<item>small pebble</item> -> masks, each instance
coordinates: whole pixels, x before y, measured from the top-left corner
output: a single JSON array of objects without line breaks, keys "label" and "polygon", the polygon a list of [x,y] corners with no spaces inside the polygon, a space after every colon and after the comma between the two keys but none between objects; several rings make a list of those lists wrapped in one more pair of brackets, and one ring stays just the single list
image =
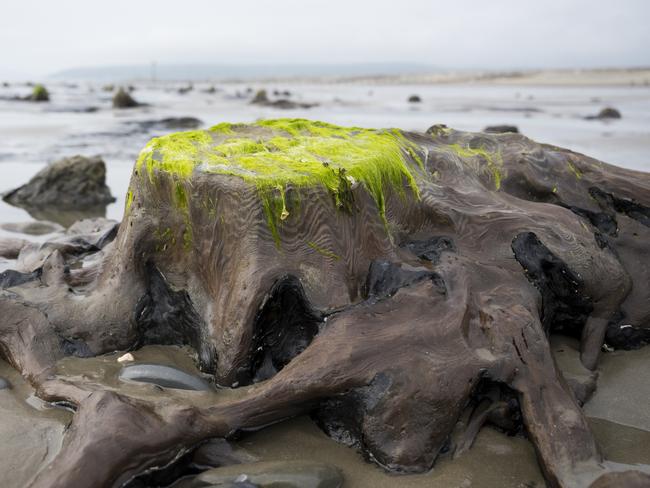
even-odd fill
[{"label": "small pebble", "polygon": [[11,383],[6,379],[2,377],[0,377],[0,390],[7,389],[11,389]]},{"label": "small pebble", "polygon": [[126,353],[118,358],[117,361],[120,363],[128,362],[132,362],[135,360],[134,356],[130,353]]}]

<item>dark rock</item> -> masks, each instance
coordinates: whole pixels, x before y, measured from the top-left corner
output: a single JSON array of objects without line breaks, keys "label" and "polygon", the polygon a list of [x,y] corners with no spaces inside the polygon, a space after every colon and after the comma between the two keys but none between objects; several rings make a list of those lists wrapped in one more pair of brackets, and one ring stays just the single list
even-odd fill
[{"label": "dark rock", "polygon": [[409,95],[408,102],[411,103],[419,103],[422,101],[420,96],[418,95],[411,95],[410,97]]},{"label": "dark rock", "polygon": [[65,209],[76,209],[80,207],[89,207],[111,203],[115,200],[105,182],[106,169],[104,161],[98,156],[90,157],[74,156],[69,158],[65,158],[51,164],[39,172],[26,184],[5,194],[2,199],[13,205],[25,207],[53,207]]},{"label": "dark rock", "polygon": [[210,384],[198,377],[185,372],[179,369],[169,366],[154,364],[134,364],[123,368],[119,375],[120,379],[140,382],[151,383],[168,388],[201,391],[213,390]]},{"label": "dark rock", "polygon": [[211,86],[201,91],[204,93],[211,94],[213,94],[217,92],[217,89],[213,86]]},{"label": "dark rock", "polygon": [[493,126],[488,126],[482,131],[488,133],[519,133],[518,127],[513,125],[495,125]]},{"label": "dark rock", "polygon": [[120,108],[118,109],[127,108],[131,108],[138,107],[140,104],[126,91],[121,87],[114,96],[112,102],[114,108]]},{"label": "dark rock", "polygon": [[620,119],[621,117],[621,113],[616,109],[609,107],[608,107],[601,110],[598,115],[598,118],[604,119],[605,118],[609,118]]},{"label": "dark rock", "polygon": [[6,379],[2,377],[0,377],[0,390],[9,389],[11,389],[11,383]]},{"label": "dark rock", "polygon": [[191,83],[186,86],[182,87],[181,87],[176,91],[180,94],[184,94],[188,93],[193,90],[193,86]]},{"label": "dark rock", "polygon": [[597,115],[588,116],[584,119],[591,120],[603,120],[618,119],[622,118],[620,111],[614,108],[606,107],[601,110]]},{"label": "dark rock", "polygon": [[115,86],[112,84],[107,84],[103,86],[102,87],[102,91],[108,92],[112,92],[115,90]]},{"label": "dark rock", "polygon": [[266,90],[262,89],[255,94],[255,95],[251,102],[251,104],[256,104],[265,105],[269,103],[270,103]]}]

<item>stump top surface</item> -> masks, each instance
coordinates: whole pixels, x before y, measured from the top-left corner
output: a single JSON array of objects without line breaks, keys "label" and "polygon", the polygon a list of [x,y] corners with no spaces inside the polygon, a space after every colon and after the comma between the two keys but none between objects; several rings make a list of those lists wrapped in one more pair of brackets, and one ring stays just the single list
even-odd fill
[{"label": "stump top surface", "polygon": [[140,154],[137,166],[146,168],[151,175],[156,171],[170,173],[179,178],[190,178],[194,173],[232,175],[254,184],[260,189],[323,185],[332,190],[338,189],[342,177],[352,183],[361,182],[373,193],[380,191],[387,184],[403,187],[404,179],[417,192],[412,163],[421,164],[416,145],[407,140],[399,130],[381,130],[345,127],[301,119],[276,119],[260,121],[252,124],[235,124],[223,123],[206,130],[176,133],[152,139]]}]

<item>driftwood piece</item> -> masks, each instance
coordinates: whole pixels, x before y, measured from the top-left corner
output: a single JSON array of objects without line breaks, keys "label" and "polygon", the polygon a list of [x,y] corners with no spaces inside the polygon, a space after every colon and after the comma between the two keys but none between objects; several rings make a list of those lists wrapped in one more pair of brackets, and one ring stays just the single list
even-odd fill
[{"label": "driftwood piece", "polygon": [[[574,395],[556,367],[547,340],[551,332],[580,337],[582,363],[594,370],[604,339],[618,347],[639,347],[650,340],[650,268],[646,263],[650,233],[650,175],[617,168],[565,149],[538,144],[519,134],[474,134],[433,126],[426,134],[339,127],[301,120],[277,120],[248,125],[221,124],[209,130],[176,134],[152,140],[142,153],[133,172],[124,219],[113,242],[104,245],[99,259],[93,249],[64,255],[55,249],[38,269],[7,279],[0,297],[0,342],[4,356],[36,386],[40,397],[77,408],[60,453],[33,483],[34,487],[121,486],[145,471],[163,467],[211,437],[225,437],[311,410],[332,437],[358,446],[375,462],[391,471],[420,472],[430,469],[464,413],[490,397],[513,425],[520,415],[550,487],[609,486],[628,479],[628,486],[647,486],[643,467],[625,468],[604,462]],[[94,379],[59,375],[56,363],[66,356],[89,357],[149,344],[189,345],[196,350],[200,368],[228,391],[149,395],[120,391]]]}]

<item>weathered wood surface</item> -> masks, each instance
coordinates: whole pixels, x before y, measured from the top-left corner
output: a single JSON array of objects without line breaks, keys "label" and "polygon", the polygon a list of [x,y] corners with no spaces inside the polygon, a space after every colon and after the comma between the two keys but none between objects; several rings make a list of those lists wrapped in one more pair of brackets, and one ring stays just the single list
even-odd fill
[{"label": "weathered wood surface", "polygon": [[[647,262],[650,239],[650,175],[611,166],[565,149],[535,143],[522,135],[465,133],[434,125],[426,134],[391,131],[380,134],[397,144],[405,173],[380,175],[381,194],[351,171],[338,172],[346,157],[316,155],[340,180],[340,185],[282,181],[277,188],[238,169],[233,155],[227,167],[212,158],[234,137],[259,143],[246,156],[270,149],[273,137],[340,137],[343,130],[354,140],[359,130],[334,128],[300,121],[280,121],[263,125],[220,127],[165,155],[166,139],[149,146],[134,171],[125,216],[115,240],[77,254],[58,244],[40,252],[40,266],[20,269],[2,282],[0,340],[4,356],[34,384],[42,398],[76,406],[77,410],[60,454],[35,480],[33,487],[120,486],[148,468],[162,466],[205,439],[257,428],[311,410],[331,436],[358,446],[374,461],[392,471],[413,472],[429,470],[442,448],[455,448],[457,423],[461,416],[494,422],[517,430],[520,415],[550,487],[612,486],[627,478],[630,486],[647,486],[643,467],[623,467],[603,461],[574,394],[556,368],[547,340],[549,333],[563,333],[581,338],[583,364],[595,370],[604,340],[618,347],[639,347],[650,340],[650,266]],[[196,350],[200,368],[234,393],[151,394],[125,393],[90,379],[57,375],[57,362],[66,356],[90,357],[118,350],[132,350],[146,344],[188,344]],[[85,267],[69,266],[85,259]],[[465,437],[458,449],[472,443]]]}]

